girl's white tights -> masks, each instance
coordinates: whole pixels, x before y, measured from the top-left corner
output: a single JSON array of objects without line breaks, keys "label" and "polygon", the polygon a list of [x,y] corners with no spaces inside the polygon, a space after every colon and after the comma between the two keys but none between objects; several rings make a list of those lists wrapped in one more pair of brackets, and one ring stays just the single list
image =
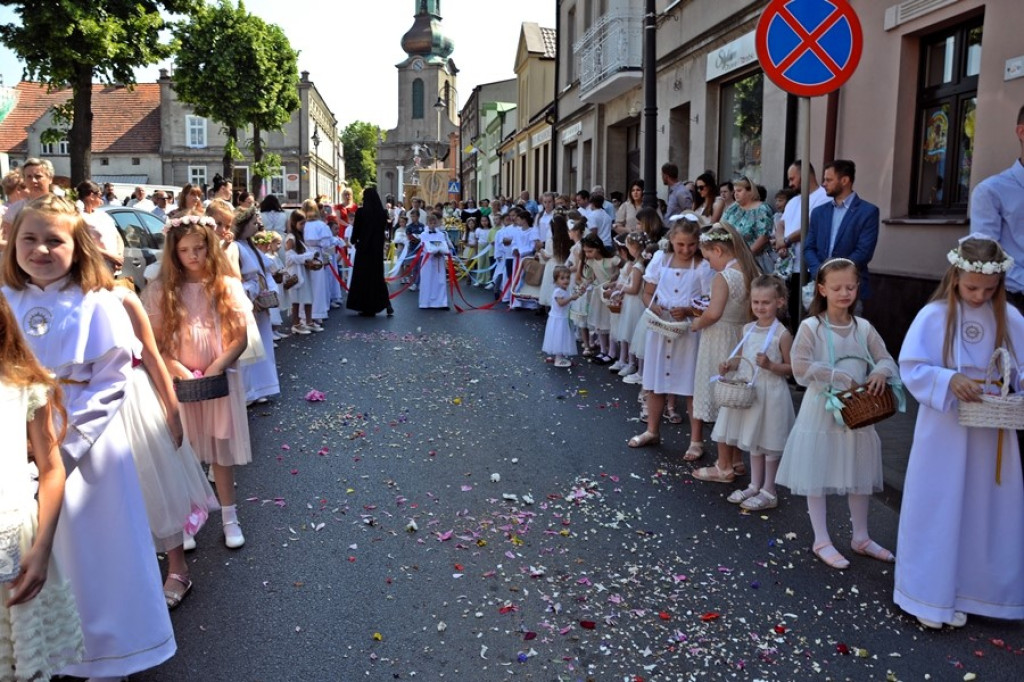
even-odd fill
[{"label": "girl's white tights", "polygon": [[[852,544],[858,545],[870,540],[867,525],[868,508],[870,499],[869,495],[848,494],[848,502],[853,530]],[[808,511],[814,533],[814,545],[831,542],[827,527],[826,516],[826,496],[807,496]]]},{"label": "girl's white tights", "polygon": [[768,455],[758,452],[750,452],[750,467],[751,481],[748,489],[753,492],[763,490],[772,495],[776,495],[775,477],[782,458],[778,455]]}]

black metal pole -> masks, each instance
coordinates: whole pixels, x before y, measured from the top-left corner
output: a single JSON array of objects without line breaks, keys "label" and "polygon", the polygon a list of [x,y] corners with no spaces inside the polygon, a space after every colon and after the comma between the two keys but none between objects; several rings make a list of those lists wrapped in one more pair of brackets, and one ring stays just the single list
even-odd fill
[{"label": "black metal pole", "polygon": [[643,175],[644,185],[643,206],[649,208],[657,208],[657,185],[656,140],[657,108],[656,77],[656,35],[657,25],[656,21],[655,0],[646,0],[644,27],[643,85],[644,91],[644,152]]}]

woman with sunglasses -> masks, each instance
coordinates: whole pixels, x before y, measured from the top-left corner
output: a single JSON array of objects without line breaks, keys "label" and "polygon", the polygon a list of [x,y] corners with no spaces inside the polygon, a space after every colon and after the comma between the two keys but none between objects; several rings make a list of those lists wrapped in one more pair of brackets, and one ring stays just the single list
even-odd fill
[{"label": "woman with sunglasses", "polygon": [[701,226],[709,226],[721,221],[723,213],[726,208],[726,200],[718,193],[718,186],[714,174],[709,170],[699,175],[695,183],[695,195],[694,210],[700,219]]}]

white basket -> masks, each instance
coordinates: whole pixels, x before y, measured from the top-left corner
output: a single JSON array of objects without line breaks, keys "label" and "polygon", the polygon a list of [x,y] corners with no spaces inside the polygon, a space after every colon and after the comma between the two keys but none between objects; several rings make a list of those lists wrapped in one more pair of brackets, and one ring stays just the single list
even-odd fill
[{"label": "white basket", "polygon": [[[712,387],[712,393],[715,403],[720,407],[726,407],[736,409],[746,409],[752,406],[756,397],[756,389],[753,384],[753,379],[749,382],[744,380],[722,376],[715,381]],[[753,369],[752,363],[740,355],[737,359],[748,364]]]},{"label": "white basket", "polygon": [[980,402],[970,402],[960,401],[958,416],[960,425],[968,427],[1019,430],[1024,429],[1024,395],[1019,394],[1009,395],[1011,379],[1011,359],[1008,351],[1004,348],[998,348],[993,354],[986,373],[984,388],[992,386],[991,380],[994,375],[997,361],[1002,367],[1002,378],[1001,393],[997,395],[983,394]]},{"label": "white basket", "polygon": [[680,338],[690,330],[690,320],[685,320],[681,321],[667,320],[662,319],[652,312],[650,308],[646,308],[643,314],[643,318],[646,323],[649,330],[659,334],[671,340]]}]

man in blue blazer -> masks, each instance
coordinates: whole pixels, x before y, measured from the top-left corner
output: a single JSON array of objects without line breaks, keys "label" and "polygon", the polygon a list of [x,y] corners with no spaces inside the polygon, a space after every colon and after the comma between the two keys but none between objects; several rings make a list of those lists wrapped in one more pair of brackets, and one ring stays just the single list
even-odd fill
[{"label": "man in blue blazer", "polygon": [[872,258],[878,239],[880,216],[878,207],[859,198],[853,189],[856,170],[854,161],[837,159],[824,167],[822,185],[832,200],[815,208],[811,213],[804,255],[812,282],[821,264],[830,258],[841,257],[851,260],[856,264],[860,274],[860,284],[857,308],[859,312],[861,302],[870,296],[868,265]]}]

